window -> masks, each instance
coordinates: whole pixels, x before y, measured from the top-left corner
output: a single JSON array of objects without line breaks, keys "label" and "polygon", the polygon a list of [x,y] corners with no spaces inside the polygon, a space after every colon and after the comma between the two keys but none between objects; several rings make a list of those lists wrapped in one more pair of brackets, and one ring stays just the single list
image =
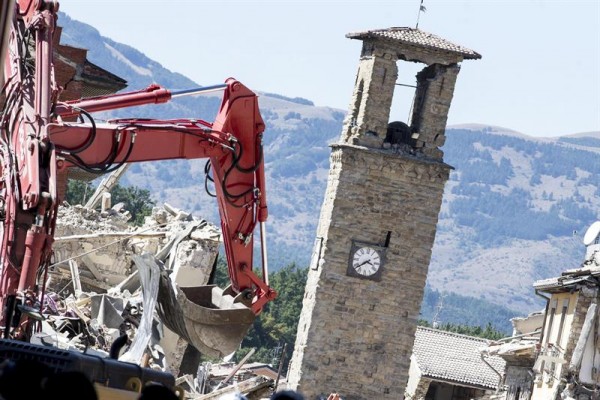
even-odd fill
[{"label": "window", "polygon": [[554,316],[556,312],[558,301],[559,300],[555,299],[551,301],[548,316],[549,314],[548,324],[545,337],[544,344],[548,344],[552,330]]},{"label": "window", "polygon": [[565,319],[568,309],[569,304],[569,300],[568,298],[563,300],[559,327],[558,330],[558,334],[557,338],[554,344],[560,348],[558,349],[562,349],[561,344],[561,340],[564,327],[564,323]]}]

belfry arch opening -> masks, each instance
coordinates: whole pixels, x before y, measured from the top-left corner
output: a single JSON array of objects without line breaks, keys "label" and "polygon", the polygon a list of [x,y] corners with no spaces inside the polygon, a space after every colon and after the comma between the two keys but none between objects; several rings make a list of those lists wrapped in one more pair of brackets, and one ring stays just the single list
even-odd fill
[{"label": "belfry arch opening", "polygon": [[412,124],[413,114],[415,107],[415,102],[417,95],[417,74],[427,66],[421,63],[400,60],[396,62],[398,70],[398,77],[395,84],[392,103],[389,120],[386,142],[393,144],[406,143],[404,144],[414,145],[412,138],[413,131]]},{"label": "belfry arch opening", "polygon": [[442,161],[445,138],[445,128],[457,76],[460,70],[460,63],[466,59],[480,59],[480,54],[432,34],[413,28],[401,27],[350,33],[347,37],[362,40],[363,44],[350,110],[344,125],[341,140],[346,143],[377,149],[398,151]]}]

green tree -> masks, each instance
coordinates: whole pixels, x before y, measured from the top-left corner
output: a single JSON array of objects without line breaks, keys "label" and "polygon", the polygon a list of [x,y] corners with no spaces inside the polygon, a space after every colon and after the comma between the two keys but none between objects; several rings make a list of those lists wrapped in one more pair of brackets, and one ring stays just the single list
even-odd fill
[{"label": "green tree", "polygon": [[152,209],[155,204],[155,201],[151,199],[150,193],[148,190],[133,186],[124,187],[118,184],[111,190],[112,200],[112,204],[123,203],[125,204],[125,209],[131,213],[132,221],[135,225],[139,225],[143,224],[145,216],[151,215]]},{"label": "green tree", "polygon": [[92,182],[69,179],[67,185],[66,200],[69,204],[73,205],[78,204],[84,204],[94,192],[95,189],[91,183]]},{"label": "green tree", "polygon": [[[112,197],[111,201],[113,205],[121,202],[125,204],[125,209],[131,213],[132,221],[135,225],[139,225],[143,224],[145,216],[149,216],[155,203],[152,199],[149,191],[135,186],[122,186],[118,184],[110,191]],[[95,189],[91,182],[76,180],[69,180],[66,196],[67,202],[72,205],[79,204],[84,204],[90,197],[94,193]]]},{"label": "green tree", "polygon": [[213,272],[212,280],[209,282],[210,284],[214,283],[221,288],[224,288],[230,285],[230,279],[228,273],[227,266],[224,256],[223,258],[220,254],[217,261],[216,269]]},{"label": "green tree", "polygon": [[270,275],[270,286],[279,293],[277,299],[268,304],[256,320],[248,335],[242,343],[242,348],[258,348],[254,357],[255,361],[275,364],[273,350],[288,343],[285,358],[288,362],[292,355],[302,303],[307,276],[307,268],[301,268],[293,263]]},{"label": "green tree", "polygon": [[[492,324],[489,321],[485,328],[478,326],[473,326],[462,324],[449,323],[441,324],[438,329],[465,335],[470,336],[479,337],[492,340],[497,340],[506,337],[506,334],[494,328]],[[417,323],[419,326],[431,327],[431,325],[427,320],[419,319]]]},{"label": "green tree", "polygon": [[[242,348],[236,353],[235,358],[238,362],[252,348],[256,348],[256,352],[251,361],[270,363],[274,365],[278,362],[278,355],[274,353],[275,349],[287,343],[285,359],[289,361],[293,351],[298,322],[301,310],[307,276],[307,269],[298,267],[294,262],[270,275],[270,286],[279,294],[273,302],[268,303],[261,313],[256,319],[248,334],[242,343]],[[217,265],[214,282],[223,288],[229,284],[226,263],[220,259]]]}]

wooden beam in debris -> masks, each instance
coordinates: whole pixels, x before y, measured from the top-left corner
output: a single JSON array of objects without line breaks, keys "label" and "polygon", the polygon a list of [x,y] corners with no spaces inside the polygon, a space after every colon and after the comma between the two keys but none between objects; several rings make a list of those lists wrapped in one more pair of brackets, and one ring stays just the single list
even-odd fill
[{"label": "wooden beam in debris", "polygon": [[109,192],[117,184],[121,177],[127,170],[129,168],[129,164],[124,164],[119,168],[111,173],[101,181],[93,195],[90,198],[85,205],[86,208],[94,209],[98,205],[102,198],[103,193]]},{"label": "wooden beam in debris", "polygon": [[106,291],[112,288],[113,286],[101,280],[93,279],[84,276],[80,276],[80,281],[91,287],[97,288],[99,289],[106,290]]},{"label": "wooden beam in debris", "polygon": [[83,322],[87,324],[90,320],[79,307],[76,301],[72,300],[67,300],[66,303],[67,308],[68,308],[76,314]]},{"label": "wooden beam in debris", "polygon": [[122,293],[126,288],[130,293],[134,293],[141,285],[139,276],[139,272],[140,271],[136,270],[117,285],[109,289],[108,293],[112,295],[118,295]]},{"label": "wooden beam in debris", "polygon": [[218,385],[215,390],[217,390],[223,385],[227,383],[239,370],[255,352],[257,350],[253,347],[233,369]]},{"label": "wooden beam in debris", "polygon": [[274,390],[276,393],[278,386],[280,377],[282,370],[283,365],[285,361],[287,348],[287,342],[285,342],[283,347],[281,356],[279,362],[276,381],[275,380]]},{"label": "wooden beam in debris", "polygon": [[255,377],[249,379],[212,392],[207,394],[201,395],[199,397],[195,397],[194,400],[203,400],[218,399],[222,396],[233,393],[250,393],[272,384],[272,380],[266,380],[262,377]]},{"label": "wooden beam in debris", "polygon": [[75,296],[78,297],[82,292],[82,288],[80,279],[79,270],[77,263],[73,260],[69,260],[69,265],[74,291]]},{"label": "wooden beam in debris", "polygon": [[95,279],[99,281],[100,282],[104,282],[104,277],[103,275],[95,265],[92,259],[89,258],[89,256],[83,256],[82,259],[84,262],[87,269],[91,272]]},{"label": "wooden beam in debris", "polygon": [[114,238],[115,241],[94,249],[90,253],[120,242],[126,239],[161,237],[165,236],[165,232],[157,231],[148,232],[151,229],[157,228],[163,224],[151,227],[142,231],[134,232],[107,232],[88,234],[83,234],[59,237],[55,238],[55,242],[66,243],[70,242],[102,238],[107,239]]}]

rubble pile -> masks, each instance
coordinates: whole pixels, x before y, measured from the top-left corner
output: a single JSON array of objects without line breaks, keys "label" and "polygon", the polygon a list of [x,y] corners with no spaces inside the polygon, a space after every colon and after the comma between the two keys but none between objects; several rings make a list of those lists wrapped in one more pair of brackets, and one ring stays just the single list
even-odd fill
[{"label": "rubble pile", "polygon": [[[167,371],[178,368],[177,361],[181,362],[182,354],[187,346],[181,344],[178,337],[161,326],[154,312],[144,315],[144,308],[155,310],[157,286],[154,293],[147,293],[134,260],[135,255],[169,253],[165,265],[173,281],[206,286],[216,261],[220,240],[220,232],[215,226],[168,205],[156,207],[140,228],[128,224],[129,214],[120,204],[102,213],[79,205],[75,206],[66,205],[60,209],[54,248],[54,259],[49,271],[42,315],[42,331],[34,336],[32,342],[53,345],[63,349],[82,350],[103,356],[110,356]],[[131,350],[139,336],[147,336],[137,356],[131,356]],[[140,332],[145,318],[148,328]],[[144,304],[153,297],[153,304]]]},{"label": "rubble pile", "polygon": [[[154,254],[166,246],[181,232],[194,225],[186,237],[179,239],[176,257],[171,261],[170,268],[177,274],[193,275],[193,282],[201,285],[206,284],[218,251],[220,233],[218,229],[205,221],[192,218],[190,214],[180,211],[166,204],[164,208],[155,208],[142,227],[134,227],[128,224],[129,213],[122,210],[122,205],[119,204],[105,212],[99,212],[79,205],[60,207],[54,246],[55,261],[50,272],[51,278],[49,286],[59,290],[72,280],[72,268],[68,265],[71,260],[77,263],[82,287],[87,291],[105,291],[121,283],[135,271],[130,256],[146,252]],[[66,286],[65,291],[71,290]]]},{"label": "rubble pile", "polygon": [[189,393],[191,398],[204,400],[213,399],[227,399],[234,398],[233,394],[242,394],[248,399],[256,399],[269,398],[273,391],[273,382],[277,382],[278,372],[268,365],[260,363],[245,363],[241,361],[238,365],[228,362],[213,364],[206,362],[199,365],[196,378],[188,374],[180,376],[176,381],[177,385],[185,389],[186,393]]},{"label": "rubble pile", "polygon": [[101,233],[126,231],[131,228],[127,221],[131,218],[130,214],[122,209],[122,203],[118,204],[107,211],[102,212],[79,205],[71,205],[64,203],[58,210],[58,220],[55,237],[68,236],[93,233]]}]

